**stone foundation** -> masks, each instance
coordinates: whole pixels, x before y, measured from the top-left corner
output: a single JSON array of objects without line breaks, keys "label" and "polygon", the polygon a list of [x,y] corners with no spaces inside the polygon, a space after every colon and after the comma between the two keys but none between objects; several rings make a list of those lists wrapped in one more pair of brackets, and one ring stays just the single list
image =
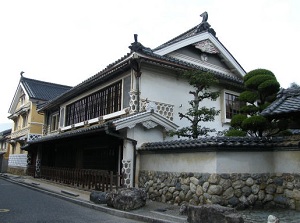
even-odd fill
[{"label": "stone foundation", "polygon": [[284,208],[300,210],[300,174],[294,174],[282,173],[271,174],[267,173],[263,174],[240,174],[236,173],[228,174],[190,173],[158,172],[159,171],[139,171],[139,187],[145,188],[149,199],[169,204],[180,205],[187,203],[194,205],[209,204],[218,204],[224,206],[234,207],[239,209],[252,208]]},{"label": "stone foundation", "polygon": [[26,175],[26,168],[22,167],[13,167],[9,166],[7,170],[7,174],[8,173],[16,175]]}]

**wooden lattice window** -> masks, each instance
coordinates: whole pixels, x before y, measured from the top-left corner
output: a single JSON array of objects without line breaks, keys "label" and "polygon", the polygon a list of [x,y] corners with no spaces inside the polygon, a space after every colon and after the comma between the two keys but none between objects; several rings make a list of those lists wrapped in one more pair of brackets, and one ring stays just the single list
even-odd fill
[{"label": "wooden lattice window", "polygon": [[116,83],[98,91],[79,100],[71,104],[66,107],[66,126],[74,124],[108,114],[119,111],[121,110],[122,86],[122,80]]},{"label": "wooden lattice window", "polygon": [[244,104],[244,103],[239,101],[238,99],[238,95],[231,94],[229,93],[225,93],[225,97],[226,111],[226,119],[232,119],[232,118],[235,114],[239,114],[240,113],[240,109]]}]

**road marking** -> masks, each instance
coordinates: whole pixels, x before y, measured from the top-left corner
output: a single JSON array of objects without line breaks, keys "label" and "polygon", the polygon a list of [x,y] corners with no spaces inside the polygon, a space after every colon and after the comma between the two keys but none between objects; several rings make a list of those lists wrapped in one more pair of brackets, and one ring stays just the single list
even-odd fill
[{"label": "road marking", "polygon": [[0,213],[7,212],[11,211],[8,209],[0,209]]}]

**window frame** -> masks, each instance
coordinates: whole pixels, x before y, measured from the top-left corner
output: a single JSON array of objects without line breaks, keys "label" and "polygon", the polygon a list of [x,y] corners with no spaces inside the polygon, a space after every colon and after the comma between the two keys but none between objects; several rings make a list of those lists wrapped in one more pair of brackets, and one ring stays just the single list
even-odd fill
[{"label": "window frame", "polygon": [[21,115],[22,117],[22,128],[25,128],[27,126],[28,122],[28,114],[26,113]]},{"label": "window frame", "polygon": [[68,126],[89,120],[119,111],[122,109],[123,91],[123,79],[121,79],[105,87],[75,101],[75,102],[68,104],[65,108],[65,115],[64,126]]},{"label": "window frame", "polygon": [[[230,123],[232,118],[234,115],[240,113],[238,112],[233,112],[238,110],[236,109],[233,110],[235,111],[228,112],[227,101],[227,95],[234,96],[237,98],[239,97],[240,93],[228,90],[224,90],[222,95],[223,97],[223,101],[222,99],[223,105],[223,113],[222,111],[223,118],[223,122],[226,123]],[[234,100],[229,100],[232,102],[231,106],[237,106],[235,105],[234,104]],[[241,107],[241,103],[239,103],[238,108],[239,106],[239,111]],[[228,114],[229,112],[230,116],[228,118]]]},{"label": "window frame", "polygon": [[24,94],[23,93],[20,97],[20,104],[21,106],[25,104],[26,95]]},{"label": "window frame", "polygon": [[57,112],[52,114],[51,113],[50,120],[50,132],[53,132],[58,131],[59,127],[59,113]]}]

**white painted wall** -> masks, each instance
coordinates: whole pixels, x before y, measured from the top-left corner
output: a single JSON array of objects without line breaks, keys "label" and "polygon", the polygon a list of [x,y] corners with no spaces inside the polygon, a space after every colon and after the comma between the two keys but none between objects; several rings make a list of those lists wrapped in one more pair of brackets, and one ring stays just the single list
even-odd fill
[{"label": "white painted wall", "polygon": [[[188,126],[191,124],[185,119],[180,119],[177,112],[186,113],[190,106],[188,102],[194,97],[188,92],[193,89],[186,80],[180,78],[170,71],[166,70],[155,70],[149,67],[143,66],[143,70],[141,78],[141,87],[140,87],[142,99],[147,99],[151,101],[156,101],[160,102],[174,105],[174,122],[181,127]],[[216,116],[214,122],[206,122],[201,125],[216,129],[217,131],[221,131],[227,129],[229,125],[224,125],[222,122],[221,114]],[[205,106],[209,108],[214,106],[217,110],[221,110],[223,103],[221,103],[222,97],[219,97],[216,101],[206,100],[202,102],[201,107]],[[221,90],[223,89],[212,89],[214,91]]]},{"label": "white painted wall", "polygon": [[140,170],[155,171],[179,172],[191,172],[210,173],[214,173],[216,170],[216,152],[208,152],[206,153],[169,153],[163,154],[165,153],[153,154],[144,154],[140,155]]},{"label": "white painted wall", "polygon": [[217,167],[216,172],[219,173],[259,173],[274,172],[274,165],[273,152],[238,152],[217,152]]},{"label": "white painted wall", "polygon": [[275,153],[274,151],[274,156],[275,172],[284,173],[299,173],[300,171],[300,151],[276,151]]},{"label": "white painted wall", "polygon": [[140,170],[153,171],[182,172],[216,173],[291,173],[300,173],[300,151],[279,151],[261,152],[257,151],[253,152],[242,152],[230,151],[228,152],[200,152],[178,153],[171,152],[165,153],[152,153],[140,154]]},{"label": "white painted wall", "polygon": [[[143,142],[150,142],[163,141],[164,134],[162,128],[159,126],[156,127],[151,129],[147,129],[140,124],[138,124],[133,128],[129,128],[125,129],[122,133],[125,137],[137,140],[137,146],[135,147],[139,148]],[[134,147],[131,141],[127,140],[124,140],[123,147],[123,157],[122,159],[127,161],[131,161],[132,168],[131,169],[131,182],[133,182],[133,178],[134,152]],[[142,161],[141,161],[139,156],[137,156],[135,162],[136,160],[136,173],[140,171],[140,166]],[[138,182],[138,174],[137,174],[136,174],[135,179],[136,185]]]}]

